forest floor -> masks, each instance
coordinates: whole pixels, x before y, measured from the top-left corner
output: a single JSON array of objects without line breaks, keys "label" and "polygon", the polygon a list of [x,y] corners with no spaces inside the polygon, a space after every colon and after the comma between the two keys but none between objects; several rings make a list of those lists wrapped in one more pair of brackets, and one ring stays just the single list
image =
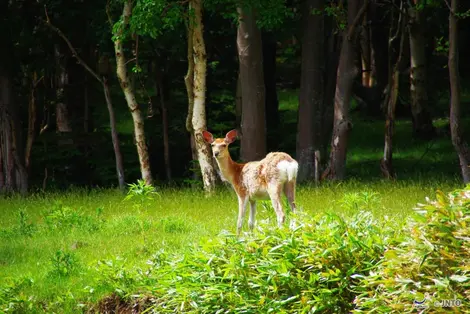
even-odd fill
[{"label": "forest floor", "polygon": [[[121,276],[125,276],[126,270],[136,266],[142,266],[159,250],[170,252],[184,252],[205,238],[211,238],[224,231],[235,232],[237,204],[235,192],[221,187],[215,196],[206,198],[202,192],[190,189],[161,188],[153,198],[142,201],[124,200],[125,195],[117,191],[104,189],[83,190],[77,189],[66,192],[37,193],[25,198],[16,197],[0,198],[0,313],[10,307],[39,306],[64,313],[75,311],[86,303],[95,301],[112,292],[102,279],[107,276],[99,265],[104,263],[115,264],[122,268]],[[344,216],[349,216],[361,210],[371,211],[377,219],[386,219],[392,224],[401,224],[412,214],[414,206],[439,189],[445,192],[461,187],[457,160],[448,136],[442,136],[430,142],[412,140],[410,121],[397,121],[394,165],[399,177],[396,181],[387,181],[380,178],[379,161],[382,153],[383,133],[383,122],[363,119],[355,123],[348,153],[348,172],[350,179],[340,183],[323,183],[319,186],[303,185],[298,187],[297,204],[301,210],[310,213],[334,212]],[[275,228],[275,215],[268,201],[258,204],[257,220],[268,220]],[[284,123],[289,123],[290,109],[283,107]],[[445,125],[445,120],[437,120],[436,126]]]}]

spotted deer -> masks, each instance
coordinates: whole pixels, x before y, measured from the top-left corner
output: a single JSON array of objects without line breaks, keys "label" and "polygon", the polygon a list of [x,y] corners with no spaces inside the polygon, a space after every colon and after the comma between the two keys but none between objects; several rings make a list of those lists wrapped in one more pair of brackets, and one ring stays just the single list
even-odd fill
[{"label": "spotted deer", "polygon": [[233,130],[228,132],[224,138],[218,138],[214,139],[213,135],[207,131],[203,131],[203,136],[206,142],[212,146],[212,153],[217,162],[222,178],[230,183],[238,196],[239,209],[237,225],[237,235],[239,235],[241,230],[248,202],[250,203],[249,227],[252,231],[255,223],[256,207],[256,200],[271,200],[274,209],[277,216],[278,225],[280,226],[284,223],[285,217],[281,201],[282,193],[286,195],[287,199],[292,211],[296,211],[295,198],[295,193],[298,164],[290,155],[282,152],[271,152],[263,160],[244,163],[238,163],[233,161],[228,150],[229,145],[234,142],[237,137],[237,131]]}]

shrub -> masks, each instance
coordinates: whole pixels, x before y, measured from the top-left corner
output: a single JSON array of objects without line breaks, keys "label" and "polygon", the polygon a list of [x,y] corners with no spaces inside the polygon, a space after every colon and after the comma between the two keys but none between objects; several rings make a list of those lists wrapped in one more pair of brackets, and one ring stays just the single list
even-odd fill
[{"label": "shrub", "polygon": [[[352,289],[369,270],[373,269],[382,256],[387,242],[393,233],[392,229],[385,228],[367,212],[361,212],[348,221],[336,215],[330,214],[316,217],[296,216],[295,229],[277,228],[266,222],[262,222],[254,234],[240,240],[229,234],[204,241],[184,254],[168,255],[162,251],[156,254],[148,261],[149,269],[123,273],[121,268],[109,267],[108,271],[103,271],[101,263],[100,274],[108,274],[101,280],[100,285],[113,286],[112,290],[122,299],[128,297],[129,302],[137,302],[136,298],[130,298],[137,289],[153,311],[160,313],[171,312],[200,312],[205,313],[228,312],[271,312],[275,313],[292,312],[303,313],[320,311],[324,312],[345,313],[352,309],[355,294]],[[137,288],[138,281],[142,285]]]},{"label": "shrub", "polygon": [[[446,195],[438,190],[435,201],[427,200],[427,204],[419,204],[415,210],[418,217],[408,223],[402,237],[398,237],[387,249],[378,268],[362,280],[362,292],[355,300],[357,307],[355,312],[402,313],[416,312],[416,307],[424,309],[431,307],[433,312],[449,312],[446,306],[454,305],[456,311],[469,313],[470,279],[470,186],[463,190],[458,190]],[[450,302],[444,300],[455,300]]]},{"label": "shrub", "polygon": [[[103,221],[99,219],[84,214],[80,212],[69,207],[65,206],[60,202],[57,202],[50,211],[46,212],[43,214],[46,226],[50,230],[55,230],[59,229],[68,231],[69,229],[74,227],[91,232],[96,231],[100,229]],[[102,210],[97,209],[97,216],[99,216]]]}]

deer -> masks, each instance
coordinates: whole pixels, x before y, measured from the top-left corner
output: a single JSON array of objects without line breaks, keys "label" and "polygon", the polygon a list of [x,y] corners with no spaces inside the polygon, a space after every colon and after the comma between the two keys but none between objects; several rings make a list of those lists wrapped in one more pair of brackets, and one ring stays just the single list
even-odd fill
[{"label": "deer", "polygon": [[296,212],[295,194],[298,165],[297,161],[288,154],[283,152],[271,152],[265,156],[262,160],[243,163],[238,163],[232,160],[228,149],[229,145],[235,141],[238,135],[236,130],[231,130],[226,134],[225,138],[214,138],[212,134],[207,131],[203,131],[203,137],[206,142],[211,145],[212,153],[218,165],[222,180],[229,182],[236,193],[238,198],[238,205],[237,236],[241,235],[240,234],[248,203],[250,204],[250,211],[248,223],[250,231],[252,232],[255,224],[256,206],[256,200],[271,200],[277,219],[278,226],[281,227],[285,220],[285,216],[281,202],[282,192],[286,196],[292,212]]}]

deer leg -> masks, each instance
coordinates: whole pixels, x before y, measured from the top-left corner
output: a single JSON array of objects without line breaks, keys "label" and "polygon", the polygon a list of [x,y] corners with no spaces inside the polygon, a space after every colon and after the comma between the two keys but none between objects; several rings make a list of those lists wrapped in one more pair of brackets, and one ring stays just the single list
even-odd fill
[{"label": "deer leg", "polygon": [[296,182],[294,181],[289,181],[285,183],[284,188],[284,192],[287,198],[289,204],[292,210],[292,212],[296,212],[295,195]]},{"label": "deer leg", "polygon": [[243,198],[239,196],[238,198],[239,204],[239,211],[237,225],[237,236],[241,235],[240,234],[243,223],[243,220],[245,215],[247,204],[248,199],[245,197]]},{"label": "deer leg", "polygon": [[250,231],[253,231],[254,226],[255,222],[256,208],[256,201],[250,201],[250,210],[249,221],[249,225]]},{"label": "deer leg", "polygon": [[285,217],[282,206],[281,201],[281,188],[282,187],[277,184],[273,183],[268,186],[268,193],[271,199],[273,207],[276,213],[277,217],[278,225],[280,226],[284,223]]}]

